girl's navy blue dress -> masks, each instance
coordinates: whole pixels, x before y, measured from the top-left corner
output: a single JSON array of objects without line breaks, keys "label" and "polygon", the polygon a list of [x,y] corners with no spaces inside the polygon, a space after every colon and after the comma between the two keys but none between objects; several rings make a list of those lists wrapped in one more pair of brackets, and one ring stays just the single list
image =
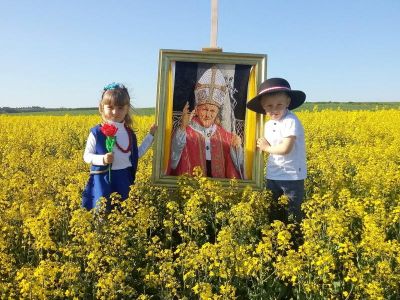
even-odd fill
[{"label": "girl's navy blue dress", "polygon": [[[107,198],[106,211],[111,211],[112,207],[110,199],[110,193],[116,192],[121,195],[121,199],[126,199],[129,194],[129,188],[134,182],[137,169],[138,159],[138,154],[137,139],[135,134],[131,129],[127,128],[128,132],[131,136],[131,150],[130,159],[132,166],[124,169],[115,170],[111,170],[111,183],[109,179],[109,169],[110,165],[101,166],[95,165],[91,166],[90,176],[82,196],[82,206],[88,210],[95,208],[99,201],[100,196]],[[95,154],[105,154],[108,152],[105,147],[106,143],[106,137],[100,130],[101,125],[98,125],[90,129],[96,140],[96,150]]]}]

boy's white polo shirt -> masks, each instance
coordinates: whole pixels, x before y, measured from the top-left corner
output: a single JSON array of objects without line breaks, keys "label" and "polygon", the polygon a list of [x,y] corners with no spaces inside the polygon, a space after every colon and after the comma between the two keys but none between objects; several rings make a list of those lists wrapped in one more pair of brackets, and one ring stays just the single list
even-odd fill
[{"label": "boy's white polo shirt", "polygon": [[273,180],[300,180],[305,179],[307,175],[304,130],[302,125],[298,118],[291,112],[289,111],[279,120],[270,120],[265,123],[264,130],[264,136],[271,146],[279,145],[285,137],[294,136],[296,137],[292,151],[285,155],[270,154],[268,160],[266,178]]}]

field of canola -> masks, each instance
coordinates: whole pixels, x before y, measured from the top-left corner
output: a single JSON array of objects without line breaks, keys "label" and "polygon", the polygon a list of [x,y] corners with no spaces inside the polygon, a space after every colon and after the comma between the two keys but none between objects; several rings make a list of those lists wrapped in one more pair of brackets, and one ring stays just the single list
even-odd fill
[{"label": "field of canola", "polygon": [[[80,208],[80,196],[88,176],[88,167],[83,161],[82,156],[89,128],[99,122],[98,116],[0,116],[0,212],[0,299],[290,299],[400,299],[400,109],[370,111],[338,111],[328,110],[297,113],[305,127],[309,176],[306,182],[306,198],[303,206],[306,216],[301,225],[305,243],[297,248],[292,244],[293,224],[269,221],[268,216],[271,200],[268,192],[240,190],[233,180],[229,189],[224,189],[217,183],[200,176],[180,179],[178,189],[172,191],[152,185],[150,181],[152,154],[151,149],[140,162],[136,185],[132,187],[129,199],[123,202],[121,209],[110,214],[88,212]],[[142,140],[154,117],[135,117],[138,140]]]}]

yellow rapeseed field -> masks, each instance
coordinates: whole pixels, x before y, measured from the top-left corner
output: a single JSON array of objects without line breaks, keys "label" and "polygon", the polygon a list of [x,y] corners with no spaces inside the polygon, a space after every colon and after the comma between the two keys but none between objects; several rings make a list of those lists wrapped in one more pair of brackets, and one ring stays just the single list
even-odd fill
[{"label": "yellow rapeseed field", "polygon": [[[151,150],[140,160],[137,181],[122,208],[109,214],[88,212],[80,207],[81,193],[88,176],[88,167],[83,161],[83,152],[89,129],[100,121],[98,116],[0,116],[0,296],[4,299],[290,299],[400,299],[400,110],[348,111],[325,110],[297,113],[305,127],[309,175],[306,181],[306,198],[303,206],[306,216],[301,226],[305,242],[298,248],[293,243],[294,225],[267,219],[272,198],[267,191],[240,190],[234,180],[228,190],[198,174],[192,178],[181,176],[178,188],[174,190],[153,186],[150,182],[152,154]],[[134,117],[139,142],[143,139],[154,117]]]}]

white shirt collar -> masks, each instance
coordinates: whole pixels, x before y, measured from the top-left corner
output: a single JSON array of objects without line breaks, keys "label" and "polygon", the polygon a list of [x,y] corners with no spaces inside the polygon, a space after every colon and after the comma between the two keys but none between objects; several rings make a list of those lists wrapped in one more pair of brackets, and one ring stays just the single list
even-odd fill
[{"label": "white shirt collar", "polygon": [[112,121],[108,121],[106,122],[115,126],[120,129],[124,128],[125,126],[125,122],[118,122]]},{"label": "white shirt collar", "polygon": [[191,122],[190,126],[196,131],[204,136],[204,137],[209,138],[215,133],[217,127],[216,124],[214,124],[211,126],[207,128],[204,127],[199,124],[200,123],[195,122]]}]

